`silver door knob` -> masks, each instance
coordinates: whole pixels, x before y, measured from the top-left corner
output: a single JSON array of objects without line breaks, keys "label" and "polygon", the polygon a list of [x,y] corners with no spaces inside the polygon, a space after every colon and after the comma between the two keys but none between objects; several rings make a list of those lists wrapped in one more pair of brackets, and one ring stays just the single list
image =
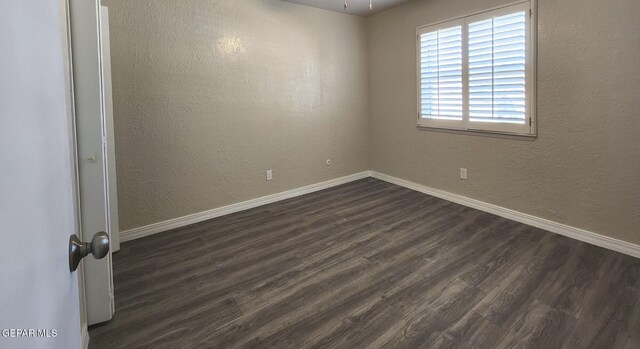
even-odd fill
[{"label": "silver door knob", "polygon": [[110,242],[109,235],[105,232],[99,232],[94,235],[90,243],[81,241],[76,234],[71,235],[69,241],[69,263],[70,271],[74,272],[77,268],[81,260],[90,253],[92,254],[95,259],[102,259],[108,254]]}]

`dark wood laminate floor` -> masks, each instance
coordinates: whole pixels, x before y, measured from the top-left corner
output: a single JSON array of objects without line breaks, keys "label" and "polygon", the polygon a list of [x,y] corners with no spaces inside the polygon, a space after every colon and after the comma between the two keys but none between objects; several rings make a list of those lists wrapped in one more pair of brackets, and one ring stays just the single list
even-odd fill
[{"label": "dark wood laminate floor", "polygon": [[126,243],[114,257],[116,315],[111,322],[90,328],[91,348],[505,348],[524,347],[547,348],[640,348],[640,260],[593,246],[370,178],[326,190],[249,210],[169,232]]}]

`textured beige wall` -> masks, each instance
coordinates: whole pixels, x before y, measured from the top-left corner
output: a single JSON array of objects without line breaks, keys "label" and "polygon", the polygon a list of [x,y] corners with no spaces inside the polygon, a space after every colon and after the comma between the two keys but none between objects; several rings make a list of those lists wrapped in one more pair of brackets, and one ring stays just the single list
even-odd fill
[{"label": "textured beige wall", "polygon": [[[170,219],[367,170],[369,166],[369,138],[366,19],[305,7],[276,0],[102,0],[110,12],[114,109],[118,177],[120,226],[124,230]],[[265,182],[266,169],[274,169],[274,181]],[[329,157],[334,161],[329,168],[324,163]]]},{"label": "textured beige wall", "polygon": [[[504,0],[427,0],[412,2],[368,18],[372,169],[422,184],[635,243],[640,243],[640,62],[640,0],[539,0],[538,86],[538,139],[530,141],[416,130],[416,106],[415,29],[419,26],[500,5]],[[461,181],[458,174],[461,167],[469,168],[469,181]]]},{"label": "textured beige wall", "polygon": [[[418,130],[416,126],[415,57],[415,27],[495,6],[510,0],[418,0],[364,19],[295,5],[275,0],[135,0],[102,0],[110,9],[113,81],[121,228],[130,229],[370,169],[635,243],[640,243],[640,185],[635,177],[640,173],[640,112],[640,2],[633,0],[539,0],[538,138],[532,141]],[[458,180],[460,166],[469,168],[469,181]],[[274,182],[264,181],[264,170],[274,169]],[[324,165],[326,158],[334,159],[331,168]]]}]

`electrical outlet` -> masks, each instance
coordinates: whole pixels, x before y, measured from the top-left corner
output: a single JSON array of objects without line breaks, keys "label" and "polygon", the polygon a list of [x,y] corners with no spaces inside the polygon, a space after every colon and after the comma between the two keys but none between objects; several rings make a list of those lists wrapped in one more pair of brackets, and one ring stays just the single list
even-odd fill
[{"label": "electrical outlet", "polygon": [[463,180],[467,180],[468,178],[468,172],[466,168],[460,168],[460,178]]},{"label": "electrical outlet", "polygon": [[273,178],[273,171],[271,170],[267,170],[266,173],[266,179],[267,181],[271,181]]}]

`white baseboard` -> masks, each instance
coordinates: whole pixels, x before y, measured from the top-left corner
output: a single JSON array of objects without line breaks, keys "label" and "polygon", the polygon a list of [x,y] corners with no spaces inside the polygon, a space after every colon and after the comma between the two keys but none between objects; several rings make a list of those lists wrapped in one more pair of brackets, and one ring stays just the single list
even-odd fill
[{"label": "white baseboard", "polygon": [[258,198],[214,209],[177,218],[121,232],[119,241],[124,242],[170,230],[201,222],[222,216],[268,204],[318,191],[365,178],[370,177],[370,171],[365,171],[359,173],[287,191]]},{"label": "white baseboard", "polygon": [[496,215],[578,240],[635,257],[640,259],[640,245],[635,244],[535,216],[437,189],[373,171],[367,171],[295,189],[254,199],[210,210],[153,224],[121,232],[120,237],[122,242],[128,241],[197,223],[233,213],[322,190],[368,177],[372,177],[413,190]]},{"label": "white baseboard", "polygon": [[395,177],[373,171],[371,171],[371,176],[378,179],[410,189],[443,199],[452,202],[466,206],[503,217],[515,221],[578,240],[594,245],[615,251],[635,257],[640,259],[640,245],[635,244],[567,225],[552,221],[528,214],[473,199],[460,195],[451,193],[419,184]]},{"label": "white baseboard", "polygon": [[89,347],[89,341],[90,339],[88,331],[88,326],[85,324],[82,328],[81,332],[82,348],[84,349],[88,349]]}]

